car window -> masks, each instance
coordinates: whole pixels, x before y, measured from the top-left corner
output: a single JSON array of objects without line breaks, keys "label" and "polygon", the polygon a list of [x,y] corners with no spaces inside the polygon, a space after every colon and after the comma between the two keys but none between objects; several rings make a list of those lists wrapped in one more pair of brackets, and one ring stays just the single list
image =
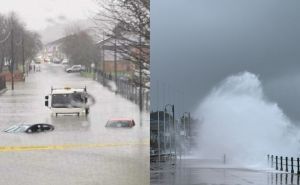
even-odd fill
[{"label": "car window", "polygon": [[20,126],[15,125],[13,126],[12,126],[4,130],[4,132],[13,132]]},{"label": "car window", "polygon": [[38,130],[38,125],[33,125],[29,127],[26,131],[27,132],[31,133],[39,131]]},{"label": "car window", "polygon": [[115,121],[109,121],[107,124],[108,127],[130,127],[130,121],[117,120]]},{"label": "car window", "polygon": [[71,94],[53,94],[52,97],[52,101],[51,101],[53,109],[54,108],[60,108],[77,107],[82,107],[85,100],[83,95],[84,94],[79,92],[75,92]]},{"label": "car window", "polygon": [[53,130],[53,127],[49,125],[44,125],[46,124],[42,125],[43,130],[47,131],[48,130]]},{"label": "car window", "polygon": [[22,124],[20,125],[14,125],[4,130],[4,132],[11,133],[15,133],[27,131],[25,130],[30,127],[30,125]]}]

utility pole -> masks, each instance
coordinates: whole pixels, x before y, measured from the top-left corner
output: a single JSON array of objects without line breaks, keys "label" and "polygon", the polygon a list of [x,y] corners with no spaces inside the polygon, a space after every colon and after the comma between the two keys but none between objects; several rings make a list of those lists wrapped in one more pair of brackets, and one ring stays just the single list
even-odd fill
[{"label": "utility pole", "polygon": [[24,50],[24,32],[22,35],[22,57],[23,71],[23,75],[25,75],[25,63]]},{"label": "utility pole", "polygon": [[141,32],[142,28],[141,30],[141,24],[140,26],[139,41],[139,107],[141,112],[143,109],[143,104],[142,99],[143,101],[142,94],[142,64],[143,66],[142,61],[142,52],[141,54],[142,47]]},{"label": "utility pole", "polygon": [[[173,123],[174,139],[174,146],[175,158],[177,159],[176,145],[177,145],[176,141],[176,137],[177,131],[175,124],[175,108],[173,104],[172,106],[172,112],[173,120],[172,119]],[[176,160],[175,161],[176,163]]]},{"label": "utility pole", "polygon": [[117,84],[117,39],[115,34],[114,39],[114,75],[116,86]]},{"label": "utility pole", "polygon": [[158,109],[158,129],[157,127],[158,131],[158,136],[157,134],[158,140],[158,151],[159,165],[160,167],[160,162],[161,158],[160,160],[161,155],[160,142],[160,113],[159,115],[160,111]]},{"label": "utility pole", "polygon": [[102,74],[103,84],[105,87],[105,79],[106,75],[105,70],[105,51],[104,46],[105,40],[104,42],[105,37],[105,33],[103,31],[103,42],[101,50],[102,52],[102,57],[101,55],[102,61]]},{"label": "utility pole", "polygon": [[11,79],[12,81],[11,85],[11,89],[14,90],[14,48],[13,43],[14,35],[14,31],[12,27],[11,32]]},{"label": "utility pole", "polygon": [[189,125],[189,136],[191,136],[191,119],[190,112],[188,113]]},{"label": "utility pole", "polygon": [[173,146],[174,148],[174,152],[177,159],[176,150],[176,137],[175,120],[175,106],[170,104],[167,104],[166,106],[165,104],[164,111],[165,109],[164,113],[167,112],[167,106],[170,106],[172,109],[172,117],[173,115],[172,121],[173,125],[172,135],[171,132],[171,127],[172,125],[170,125],[171,123],[171,116],[168,112],[169,117],[168,122],[169,127],[168,128],[170,135],[170,157],[172,157],[172,145],[175,145]]}]

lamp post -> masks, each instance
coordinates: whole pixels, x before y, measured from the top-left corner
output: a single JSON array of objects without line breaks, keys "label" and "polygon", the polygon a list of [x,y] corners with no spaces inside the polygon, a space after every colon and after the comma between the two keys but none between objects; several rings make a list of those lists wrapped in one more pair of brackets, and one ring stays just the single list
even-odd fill
[{"label": "lamp post", "polygon": [[111,37],[114,41],[114,50],[113,48],[114,54],[114,78],[116,79],[114,79],[117,86],[117,33],[110,34],[106,34],[104,33],[106,36]]},{"label": "lamp post", "polygon": [[117,84],[117,40],[115,34],[114,36],[114,75],[116,86]]},{"label": "lamp post", "polygon": [[189,122],[188,121],[189,127],[189,136],[190,134],[190,113],[189,112],[185,112],[183,113],[184,125],[184,130],[185,136],[187,136],[186,132],[187,134],[186,129],[186,114],[188,116]]},{"label": "lamp post", "polygon": [[[188,112],[184,112],[182,118],[183,118],[184,130],[182,136],[183,134],[183,138],[184,144],[186,143],[185,140],[187,137],[187,135],[190,135],[190,113]],[[186,120],[187,116],[189,121],[188,122],[189,134],[187,134]],[[185,152],[186,152],[185,148],[184,151]]]},{"label": "lamp post", "polygon": [[11,89],[14,90],[14,46],[13,42],[14,38],[14,31],[12,27],[11,32],[11,78],[12,82],[11,85]]},{"label": "lamp post", "polygon": [[157,127],[158,131],[157,137],[158,139],[158,151],[159,165],[160,166],[161,155],[160,140],[160,114],[159,116],[160,111],[158,109],[158,129]]},{"label": "lamp post", "polygon": [[164,108],[164,133],[163,134],[164,138],[163,136],[164,148],[164,152],[166,152],[166,138],[165,140],[166,136],[166,129],[165,120],[166,122],[165,117],[166,111]]},{"label": "lamp post", "polygon": [[95,63],[93,63],[95,62],[91,63],[91,67],[93,75],[93,79],[95,80]]},{"label": "lamp post", "polygon": [[105,42],[105,32],[103,32],[103,41],[102,41],[103,43],[101,47],[101,53],[102,69],[102,82],[104,86],[106,85],[106,81],[105,80],[106,76],[105,67],[105,47],[104,49],[105,45],[104,46]]},{"label": "lamp post", "polygon": [[[172,118],[173,125],[174,141],[174,147],[175,157],[176,155],[176,134],[175,136],[176,132],[174,132],[175,130],[175,117],[174,113],[175,115],[174,105],[170,104],[166,104],[165,107],[165,112],[167,112],[167,107],[171,107],[172,108],[172,112],[173,120]],[[170,139],[170,153],[171,155],[172,145],[172,136]],[[170,118],[169,116],[169,120],[170,122]]]},{"label": "lamp post", "polygon": [[143,109],[143,101],[142,86],[143,88],[142,81],[142,64],[143,66],[142,61],[142,39],[141,35],[142,25],[140,24],[139,40],[139,107],[141,112]]},{"label": "lamp post", "polygon": [[25,56],[24,51],[24,33],[23,31],[21,43],[22,43],[22,60],[23,72],[24,77],[25,75],[25,58],[24,54]]}]

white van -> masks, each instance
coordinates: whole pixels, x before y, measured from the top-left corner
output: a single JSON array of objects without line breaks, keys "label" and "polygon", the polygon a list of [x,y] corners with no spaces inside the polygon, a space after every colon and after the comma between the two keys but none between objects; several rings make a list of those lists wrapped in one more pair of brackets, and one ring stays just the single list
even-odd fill
[{"label": "white van", "polygon": [[86,87],[84,88],[74,88],[67,87],[63,88],[51,88],[51,93],[47,96],[45,96],[45,106],[51,109],[53,117],[54,116],[58,116],[60,114],[64,114],[62,115],[68,114],[81,116],[86,115],[86,117],[89,113],[89,108],[87,105],[88,98],[87,97],[87,92]]}]

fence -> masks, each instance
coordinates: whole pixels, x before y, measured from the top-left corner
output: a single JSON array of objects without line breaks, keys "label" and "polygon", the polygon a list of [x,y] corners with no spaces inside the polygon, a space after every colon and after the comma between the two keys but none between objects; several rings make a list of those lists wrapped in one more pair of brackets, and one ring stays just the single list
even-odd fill
[{"label": "fence", "polygon": [[293,173],[298,173],[296,174],[300,175],[300,160],[299,158],[295,159],[292,157],[290,158],[281,156],[267,155],[268,159],[268,164],[272,166],[271,167],[276,169],[276,170],[288,172]]},{"label": "fence", "polygon": [[5,76],[0,76],[0,90],[7,88],[6,87],[6,81]]},{"label": "fence", "polygon": [[170,160],[176,160],[178,156],[181,160],[181,156],[186,154],[190,147],[190,135],[187,133],[190,133],[188,129],[190,125],[190,120],[189,125],[182,119],[174,119],[172,114],[164,110],[165,111],[158,110],[150,113],[150,162],[164,162]]},{"label": "fence", "polygon": [[[108,75],[98,70],[95,74],[95,79],[104,86],[118,94],[119,94],[125,98],[138,105],[139,105],[139,89],[140,87],[135,85],[135,84],[128,81],[123,80],[119,79],[116,82],[118,83],[114,83],[114,80],[112,75]],[[150,92],[148,89],[142,88],[142,102],[143,110],[145,110],[149,111],[150,105]],[[112,87],[115,86],[117,87]]]}]

